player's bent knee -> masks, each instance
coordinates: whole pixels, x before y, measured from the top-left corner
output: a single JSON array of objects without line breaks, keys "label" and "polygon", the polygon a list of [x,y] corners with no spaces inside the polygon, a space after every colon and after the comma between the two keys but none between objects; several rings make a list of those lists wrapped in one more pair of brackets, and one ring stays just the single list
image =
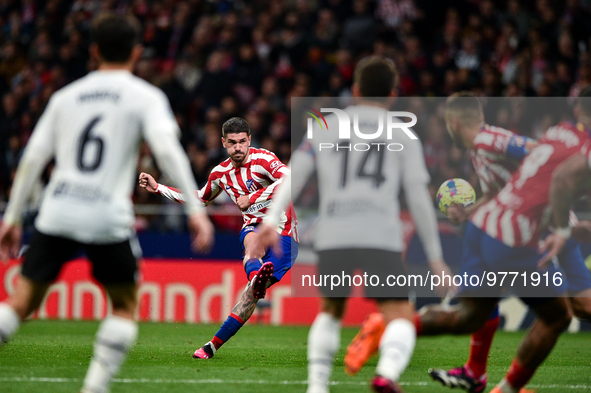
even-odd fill
[{"label": "player's bent knee", "polygon": [[574,315],[578,318],[587,320],[591,320],[591,298],[589,293],[591,290],[587,290],[580,294],[575,297],[569,298],[570,302]]},{"label": "player's bent knee", "polygon": [[560,332],[562,332],[569,328],[573,315],[571,310],[566,310],[566,311],[556,322],[552,324],[555,329]]},{"label": "player's bent knee", "polygon": [[530,305],[534,310],[539,320],[548,328],[559,333],[567,329],[572,319],[573,313],[569,304],[565,298],[560,297],[558,298],[549,299],[545,302],[543,298],[541,303]]}]

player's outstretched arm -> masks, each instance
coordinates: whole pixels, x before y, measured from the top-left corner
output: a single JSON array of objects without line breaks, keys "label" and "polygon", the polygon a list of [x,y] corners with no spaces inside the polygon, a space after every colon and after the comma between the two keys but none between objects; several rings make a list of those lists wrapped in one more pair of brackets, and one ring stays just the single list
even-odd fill
[{"label": "player's outstretched arm", "polygon": [[577,154],[560,165],[553,173],[549,196],[552,219],[554,226],[551,234],[547,236],[541,248],[542,252],[547,251],[547,253],[539,262],[539,267],[546,267],[554,257],[558,255],[571,235],[571,229],[569,226],[569,210],[574,201],[576,191],[590,185],[591,172],[587,159],[583,154]]},{"label": "player's outstretched arm", "polygon": [[[408,206],[416,226],[417,231],[429,262],[429,266],[434,275],[452,274],[452,272],[444,260],[439,236],[437,220],[429,192],[426,183],[420,182],[410,182],[405,185],[405,193]],[[450,286],[438,288],[437,293],[442,296],[455,289]]]},{"label": "player's outstretched arm", "polygon": [[4,261],[17,256],[20,247],[22,236],[22,228],[21,224],[26,202],[29,198],[30,193],[35,181],[39,178],[41,172],[47,161],[47,157],[39,157],[36,152],[34,143],[26,151],[19,165],[12,189],[11,196],[0,231],[0,259]]},{"label": "player's outstretched arm", "polygon": [[3,218],[3,222],[0,231],[0,258],[4,260],[18,255],[22,236],[21,224],[26,204],[31,194],[32,189],[48,161],[54,154],[53,145],[54,119],[58,104],[54,95],[50,100],[47,107],[40,118],[26,147],[17,169],[11,192],[10,199]]},{"label": "player's outstretched arm", "polygon": [[142,172],[139,176],[139,183],[140,187],[145,188],[148,192],[155,193],[157,193],[156,192],[158,188],[158,184],[152,175],[148,174],[149,173]]}]

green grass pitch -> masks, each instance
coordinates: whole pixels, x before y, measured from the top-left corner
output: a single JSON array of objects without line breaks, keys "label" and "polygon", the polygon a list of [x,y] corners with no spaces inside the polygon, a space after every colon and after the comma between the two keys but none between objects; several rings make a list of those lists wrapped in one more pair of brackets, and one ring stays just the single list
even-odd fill
[{"label": "green grass pitch", "polygon": [[[141,323],[138,341],[112,386],[111,393],[138,392],[146,393],[183,392],[231,392],[282,393],[305,392],[306,366],[306,342],[308,327],[277,327],[248,324],[209,361],[191,359],[191,353],[215,333],[217,325],[159,324]],[[0,393],[40,392],[77,392],[81,385],[92,351],[92,341],[98,324],[94,322],[34,321],[25,325],[9,344],[0,348]],[[529,384],[539,392],[591,392],[591,333],[570,334],[565,333],[550,356]],[[468,352],[469,337],[419,338],[411,364],[400,379],[406,392],[449,392],[450,390],[430,381],[426,371],[430,367],[451,367],[463,364]],[[345,327],[342,334],[341,349],[337,355],[333,375],[331,393],[370,392],[367,384],[375,368],[375,358],[355,377],[346,376],[342,367],[345,349],[357,330]],[[507,333],[499,332],[495,338],[489,364],[489,391],[505,372],[524,333]]]}]

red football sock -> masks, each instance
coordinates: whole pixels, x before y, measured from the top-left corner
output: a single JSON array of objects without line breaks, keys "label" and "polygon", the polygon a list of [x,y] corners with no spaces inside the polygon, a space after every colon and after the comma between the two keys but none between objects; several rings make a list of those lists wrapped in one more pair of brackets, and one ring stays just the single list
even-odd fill
[{"label": "red football sock", "polygon": [[482,328],[471,335],[470,354],[466,366],[473,374],[474,378],[479,378],[486,373],[488,357],[492,342],[500,321],[500,317],[496,317],[496,318],[488,320]]},{"label": "red football sock", "polygon": [[422,327],[422,325],[419,313],[415,311],[414,315],[413,322],[415,326],[416,331],[416,335],[419,336],[421,335]]},{"label": "red football sock", "polygon": [[211,341],[214,345],[217,351],[217,349],[218,349],[223,345],[224,341],[219,338],[215,336],[214,336],[212,340]]},{"label": "red football sock", "polygon": [[505,377],[505,378],[510,385],[517,390],[518,390],[525,386],[529,381],[532,377],[536,370],[525,366],[521,365],[517,359],[514,359]]}]

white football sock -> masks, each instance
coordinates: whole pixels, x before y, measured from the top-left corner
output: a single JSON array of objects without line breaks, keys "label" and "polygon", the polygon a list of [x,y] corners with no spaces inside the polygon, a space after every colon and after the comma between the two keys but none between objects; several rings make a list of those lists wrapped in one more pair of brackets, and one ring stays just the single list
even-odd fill
[{"label": "white football sock", "polygon": [[407,366],[413,353],[416,340],[416,333],[415,326],[409,321],[400,317],[388,323],[380,341],[380,355],[376,370],[377,374],[394,381],[398,381],[400,376]]},{"label": "white football sock", "polygon": [[21,323],[20,318],[16,312],[12,307],[5,303],[0,303],[0,345],[8,341],[14,334],[18,329]]},{"label": "white football sock", "polygon": [[136,322],[125,318],[114,316],[109,316],[100,325],[96,336],[94,348],[94,355],[92,359],[84,381],[83,392],[104,393],[108,392],[111,379],[118,371],[126,355],[128,350],[134,343],[137,337],[138,329]]},{"label": "white football sock", "polygon": [[511,386],[507,380],[504,377],[498,385],[497,385],[503,393],[518,393],[520,389],[517,389]]},{"label": "white football sock", "polygon": [[314,321],[309,332],[307,352],[308,352],[308,393],[321,393],[328,392],[328,384],[331,373],[334,356],[340,345],[340,320],[325,312],[321,312],[317,316]]}]

